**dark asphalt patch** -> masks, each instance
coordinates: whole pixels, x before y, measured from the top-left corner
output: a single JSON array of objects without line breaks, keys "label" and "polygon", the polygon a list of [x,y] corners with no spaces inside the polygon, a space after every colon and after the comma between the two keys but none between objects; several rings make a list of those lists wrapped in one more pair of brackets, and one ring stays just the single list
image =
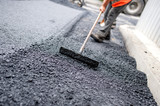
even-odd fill
[{"label": "dark asphalt patch", "polygon": [[144,85],[139,84],[135,83],[129,83],[124,81],[117,78],[117,79],[113,77],[102,71],[96,71],[84,65],[72,60],[70,61],[64,56],[58,54],[56,55],[52,55],[49,53],[42,51],[39,45],[35,45],[30,48],[26,50],[20,50],[10,56],[4,58],[0,60],[1,61],[0,68],[1,69],[0,74],[0,105],[5,106],[9,105],[42,106],[77,106],[77,105],[82,106],[106,106],[110,105],[115,106],[115,105],[128,106],[128,105],[145,106],[156,105],[156,104],[148,88]]}]

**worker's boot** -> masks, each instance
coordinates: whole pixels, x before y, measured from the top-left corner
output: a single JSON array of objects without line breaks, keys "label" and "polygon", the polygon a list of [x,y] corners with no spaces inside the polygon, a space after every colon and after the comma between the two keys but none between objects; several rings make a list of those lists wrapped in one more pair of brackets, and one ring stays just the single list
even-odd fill
[{"label": "worker's boot", "polygon": [[102,43],[104,39],[105,40],[110,40],[110,30],[109,33],[105,34],[107,33],[100,31],[99,30],[97,34],[91,34],[91,37],[97,42]]}]

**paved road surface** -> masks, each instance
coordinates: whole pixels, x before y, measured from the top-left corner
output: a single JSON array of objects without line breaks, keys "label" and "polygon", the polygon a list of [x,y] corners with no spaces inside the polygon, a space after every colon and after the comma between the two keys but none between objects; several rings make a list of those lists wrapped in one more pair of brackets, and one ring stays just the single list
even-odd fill
[{"label": "paved road surface", "polygon": [[77,18],[81,17],[81,15],[85,12],[57,4],[51,1],[46,0],[44,1],[1,1],[0,6],[0,54],[9,53],[13,52],[18,49],[23,48],[32,44],[36,42],[40,42],[52,36],[56,36],[60,33],[61,33],[63,29],[67,28],[70,24],[73,24],[73,21]]}]

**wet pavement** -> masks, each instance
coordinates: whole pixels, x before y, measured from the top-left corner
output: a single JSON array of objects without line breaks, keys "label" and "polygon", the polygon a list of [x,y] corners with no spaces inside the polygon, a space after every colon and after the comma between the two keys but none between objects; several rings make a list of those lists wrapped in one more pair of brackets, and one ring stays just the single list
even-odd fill
[{"label": "wet pavement", "polygon": [[[48,39],[39,44],[33,44],[28,48],[21,49],[0,59],[0,99],[0,105],[27,106],[155,106],[157,105],[147,85],[146,75],[136,69],[136,63],[134,59],[128,55],[123,43],[121,36],[119,33],[117,28],[112,31],[112,36],[111,41],[106,41],[103,43],[97,43],[90,39],[84,51],[83,55],[91,58],[96,60],[100,62],[99,66],[95,68],[88,67],[87,65],[75,60],[65,56],[59,53],[59,47],[63,46],[76,52],[78,51],[90,29],[95,19],[97,14],[88,11],[86,15],[77,22],[71,29],[68,33],[59,35]],[[98,24],[94,32],[95,32],[99,29]]]}]

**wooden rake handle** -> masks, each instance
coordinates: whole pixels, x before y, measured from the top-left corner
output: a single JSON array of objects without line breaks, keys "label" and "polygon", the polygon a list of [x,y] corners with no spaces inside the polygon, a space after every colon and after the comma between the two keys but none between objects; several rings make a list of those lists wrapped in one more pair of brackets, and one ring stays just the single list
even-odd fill
[{"label": "wooden rake handle", "polygon": [[81,47],[79,52],[80,52],[81,55],[83,51],[86,44],[88,40],[91,35],[91,34],[97,23],[102,13],[101,11],[100,11],[98,16],[92,27],[85,40],[82,46]]}]

